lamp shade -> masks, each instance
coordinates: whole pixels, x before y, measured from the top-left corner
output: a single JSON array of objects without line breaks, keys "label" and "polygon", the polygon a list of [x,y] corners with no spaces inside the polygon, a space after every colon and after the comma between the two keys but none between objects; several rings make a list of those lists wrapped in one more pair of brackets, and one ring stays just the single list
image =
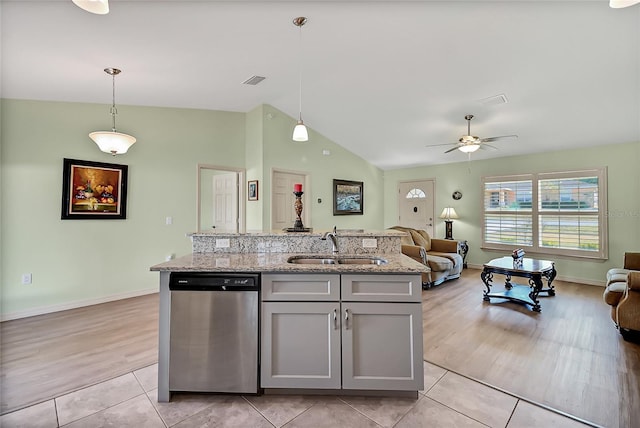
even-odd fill
[{"label": "lamp shade", "polygon": [[97,131],[89,134],[89,137],[97,144],[101,151],[112,154],[113,155],[126,153],[131,146],[136,142],[136,138],[130,135],[111,131]]},{"label": "lamp shade", "polygon": [[96,14],[103,15],[109,13],[109,7],[108,0],[72,0],[74,4],[86,11]]},{"label": "lamp shade", "polygon": [[464,145],[461,145],[458,149],[463,152],[467,153],[471,153],[477,151],[480,147],[480,145],[478,144],[468,144]]},{"label": "lamp shade", "polygon": [[635,4],[640,3],[640,0],[610,0],[610,7],[613,8],[623,8],[631,6]]},{"label": "lamp shade", "polygon": [[294,128],[293,133],[292,140],[300,142],[304,142],[308,141],[308,133],[307,129],[302,120],[299,120]]},{"label": "lamp shade", "polygon": [[451,219],[455,219],[459,218],[454,208],[452,207],[445,207],[442,212],[440,216],[440,218],[447,219],[447,220]]}]

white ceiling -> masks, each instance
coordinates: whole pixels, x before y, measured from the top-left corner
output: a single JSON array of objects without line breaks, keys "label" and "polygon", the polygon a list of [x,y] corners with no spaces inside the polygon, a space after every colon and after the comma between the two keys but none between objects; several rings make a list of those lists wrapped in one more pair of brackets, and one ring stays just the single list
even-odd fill
[{"label": "white ceiling", "polygon": [[[615,143],[640,142],[640,5],[622,9],[610,9],[607,0],[579,1],[279,1],[143,1],[111,0],[109,15],[94,15],[77,8],[70,0],[18,1],[0,1],[2,46],[1,90],[3,98],[111,103],[111,78],[102,71],[107,66],[124,70],[116,79],[116,101],[118,105],[164,106],[246,112],[265,102],[295,118],[298,114],[298,65],[303,69],[303,116],[307,125],[382,169],[463,161],[467,156],[459,151],[443,154],[448,147],[427,148],[431,144],[455,143],[466,130],[465,114],[474,114],[472,134],[483,137],[518,133],[519,139],[497,141],[498,151],[483,150],[472,154],[472,160]],[[504,93],[510,102],[486,107],[478,100]],[[295,16],[309,17],[302,31],[302,55],[298,28],[291,23]],[[254,74],[267,77],[258,87],[240,84]],[[120,130],[135,134],[136,128]]]}]

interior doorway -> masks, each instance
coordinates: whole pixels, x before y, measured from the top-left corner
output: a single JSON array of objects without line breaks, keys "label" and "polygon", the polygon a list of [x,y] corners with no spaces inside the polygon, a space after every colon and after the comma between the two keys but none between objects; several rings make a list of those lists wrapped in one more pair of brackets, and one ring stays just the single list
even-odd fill
[{"label": "interior doorway", "polygon": [[401,226],[425,230],[432,238],[434,235],[434,197],[435,181],[431,179],[425,180],[400,182],[398,186],[399,222]]},{"label": "interior doorway", "polygon": [[302,199],[303,205],[302,220],[305,227],[310,227],[310,205],[308,202],[310,194],[309,188],[308,177],[305,173],[297,172],[273,170],[272,175],[272,197],[271,204],[272,208],[271,223],[272,230],[280,230],[293,227],[296,219],[294,208],[295,197],[293,193],[294,184],[303,184],[303,194]]},{"label": "interior doorway", "polygon": [[244,200],[245,196],[244,187],[239,184],[244,183],[245,170],[205,164],[197,164],[197,189],[196,226],[199,232],[245,232],[245,209]]}]

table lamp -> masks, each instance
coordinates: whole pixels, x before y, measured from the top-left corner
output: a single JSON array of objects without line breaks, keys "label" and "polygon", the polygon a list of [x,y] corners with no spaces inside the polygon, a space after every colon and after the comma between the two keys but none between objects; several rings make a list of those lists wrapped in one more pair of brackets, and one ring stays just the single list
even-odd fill
[{"label": "table lamp", "polygon": [[453,240],[452,231],[452,225],[453,221],[450,219],[457,219],[459,218],[454,208],[452,207],[445,207],[439,217],[445,219],[445,239]]}]

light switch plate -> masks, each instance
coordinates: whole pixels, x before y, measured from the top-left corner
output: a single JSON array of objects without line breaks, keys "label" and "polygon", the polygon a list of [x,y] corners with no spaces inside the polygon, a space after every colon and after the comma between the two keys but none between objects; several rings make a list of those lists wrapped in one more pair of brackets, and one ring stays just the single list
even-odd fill
[{"label": "light switch plate", "polygon": [[230,240],[228,239],[216,239],[215,244],[216,248],[229,248],[230,246]]}]

